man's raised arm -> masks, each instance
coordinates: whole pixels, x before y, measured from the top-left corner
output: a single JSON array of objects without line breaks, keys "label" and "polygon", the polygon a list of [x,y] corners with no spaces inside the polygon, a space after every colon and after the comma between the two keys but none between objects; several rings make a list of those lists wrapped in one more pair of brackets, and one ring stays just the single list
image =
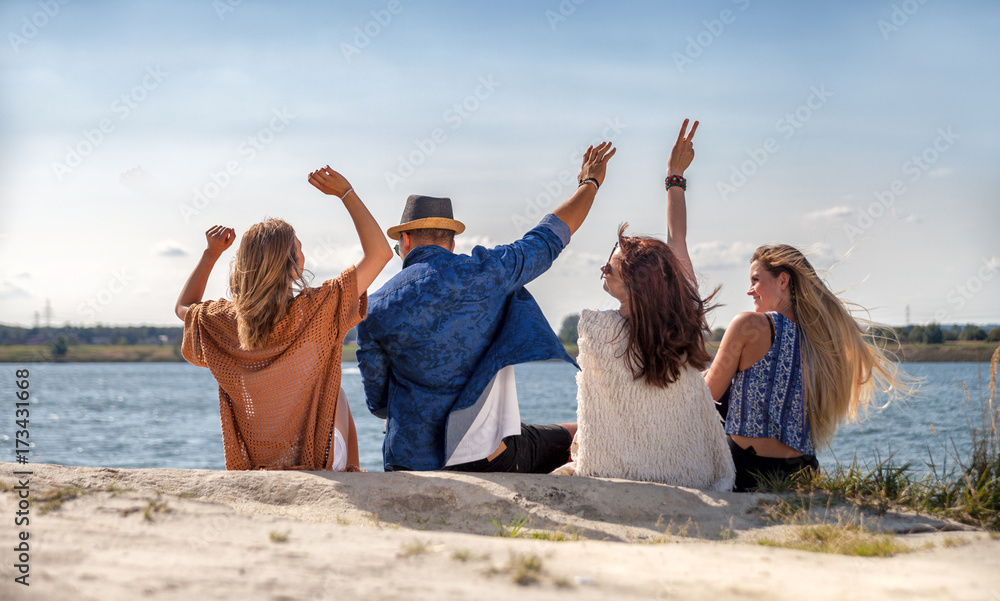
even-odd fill
[{"label": "man's raised arm", "polygon": [[607,162],[617,152],[610,142],[602,142],[597,147],[589,146],[584,155],[582,167],[578,178],[581,184],[571,197],[552,212],[569,227],[571,235],[575,234],[589,213],[598,189],[603,182],[605,177]]}]

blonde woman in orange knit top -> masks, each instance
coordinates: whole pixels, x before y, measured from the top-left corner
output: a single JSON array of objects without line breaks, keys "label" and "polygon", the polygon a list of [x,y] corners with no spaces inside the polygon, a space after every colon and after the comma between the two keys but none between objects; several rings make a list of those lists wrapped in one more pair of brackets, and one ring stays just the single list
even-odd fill
[{"label": "blonde woman in orange knit top", "polygon": [[304,280],[304,253],[292,226],[280,219],[269,219],[250,227],[244,234],[230,273],[231,300],[202,301],[207,281],[218,258],[236,241],[234,229],[216,225],[206,232],[207,247],[180,294],[174,311],[185,322],[182,353],[190,363],[209,368],[218,382],[221,417],[227,469],[290,469],[358,471],[357,437],[347,400],[340,385],[342,345],[346,332],[366,316],[368,288],[393,255],[382,230],[346,179],[328,166],[309,174],[309,182],[323,193],[340,197],[358,232],[363,252],[360,262],[318,287],[309,287]]}]

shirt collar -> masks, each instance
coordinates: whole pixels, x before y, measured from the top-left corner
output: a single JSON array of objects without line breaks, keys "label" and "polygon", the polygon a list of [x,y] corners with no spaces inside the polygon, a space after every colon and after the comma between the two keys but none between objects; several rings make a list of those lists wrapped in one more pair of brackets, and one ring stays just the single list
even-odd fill
[{"label": "shirt collar", "polygon": [[412,264],[425,261],[432,257],[442,253],[446,253],[453,254],[445,248],[435,245],[425,245],[413,249],[409,252],[404,260],[403,265],[404,269]]}]

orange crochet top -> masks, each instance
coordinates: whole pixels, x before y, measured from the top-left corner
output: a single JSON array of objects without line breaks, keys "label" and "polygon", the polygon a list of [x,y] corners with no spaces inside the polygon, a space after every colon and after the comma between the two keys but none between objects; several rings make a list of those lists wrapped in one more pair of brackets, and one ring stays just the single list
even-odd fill
[{"label": "orange crochet top", "polygon": [[288,312],[276,325],[265,348],[247,351],[240,349],[235,308],[229,300],[207,301],[190,306],[185,319],[182,354],[190,363],[210,369],[218,383],[226,468],[230,470],[273,469],[329,470],[333,462],[331,443],[333,439],[334,420],[341,383],[342,344],[347,331],[366,317],[367,294],[358,297],[355,267],[351,266],[337,278],[324,282],[321,286],[304,289],[289,305]]}]

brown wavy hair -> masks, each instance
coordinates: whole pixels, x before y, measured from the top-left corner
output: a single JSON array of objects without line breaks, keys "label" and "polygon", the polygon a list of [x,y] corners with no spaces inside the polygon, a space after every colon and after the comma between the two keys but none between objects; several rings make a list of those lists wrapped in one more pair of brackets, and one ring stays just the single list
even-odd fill
[{"label": "brown wavy hair", "polygon": [[251,350],[265,347],[273,328],[285,315],[296,287],[301,290],[307,287],[303,271],[299,267],[295,244],[295,232],[291,225],[280,219],[271,218],[252,226],[244,233],[232,265],[230,277],[230,291],[236,311],[240,349]]},{"label": "brown wavy hair", "polygon": [[624,361],[636,380],[643,378],[651,385],[664,388],[678,379],[681,368],[686,364],[700,371],[712,361],[704,344],[710,332],[706,314],[716,307],[709,304],[718,292],[717,287],[708,298],[702,298],[696,285],[668,245],[661,240],[646,236],[624,236],[627,223],[619,227],[618,236],[621,262],[620,273],[628,293],[627,308],[629,316],[627,321],[628,335]]}]

